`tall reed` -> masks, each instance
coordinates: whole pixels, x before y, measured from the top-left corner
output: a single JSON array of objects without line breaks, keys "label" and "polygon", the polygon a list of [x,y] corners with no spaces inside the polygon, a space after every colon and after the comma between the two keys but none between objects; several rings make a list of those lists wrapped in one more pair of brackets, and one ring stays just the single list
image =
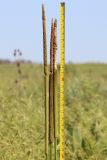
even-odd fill
[{"label": "tall reed", "polygon": [[57,20],[55,20],[54,22],[54,26],[53,41],[53,97],[54,111],[54,124],[55,130],[54,128],[54,133],[55,141],[54,139],[55,151],[55,160],[57,160],[57,147],[58,133],[58,111],[57,96]]},{"label": "tall reed", "polygon": [[50,48],[50,68],[49,83],[49,135],[50,149],[50,160],[52,159],[53,153],[54,136],[54,110],[53,106],[54,108],[53,103],[53,30],[54,26],[53,19],[52,18],[51,31]]},{"label": "tall reed", "polygon": [[[15,49],[13,55],[15,58],[15,63],[17,68],[17,72],[20,80],[22,77],[22,73],[21,64],[21,59],[20,59],[22,55],[21,51],[19,49]],[[15,80],[15,83],[18,83],[19,81],[19,80]]]},{"label": "tall reed", "polygon": [[46,160],[48,160],[48,136],[49,132],[48,125],[49,125],[48,120],[49,113],[48,104],[48,71],[47,56],[47,46],[46,31],[46,20],[45,13],[44,4],[42,4],[42,16],[43,30],[43,47],[44,61],[44,90],[45,98],[44,96],[45,100],[44,102],[45,108],[45,148]]}]

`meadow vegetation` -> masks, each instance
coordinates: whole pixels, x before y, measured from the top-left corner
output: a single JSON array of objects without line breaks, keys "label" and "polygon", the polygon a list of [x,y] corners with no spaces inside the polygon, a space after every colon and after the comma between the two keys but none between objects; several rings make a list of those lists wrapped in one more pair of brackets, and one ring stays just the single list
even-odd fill
[{"label": "meadow vegetation", "polygon": [[[18,75],[16,64],[9,64],[0,64],[0,160],[44,160],[45,156],[45,120],[44,95],[44,69],[42,64],[21,64],[22,75]],[[107,160],[107,64],[74,64],[70,63],[65,66],[65,160]],[[59,80],[58,83],[59,86]]]}]

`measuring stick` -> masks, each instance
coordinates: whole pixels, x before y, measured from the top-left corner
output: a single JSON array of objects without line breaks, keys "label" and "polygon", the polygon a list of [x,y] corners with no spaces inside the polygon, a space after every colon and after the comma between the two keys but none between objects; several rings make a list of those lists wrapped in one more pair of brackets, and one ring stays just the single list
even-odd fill
[{"label": "measuring stick", "polygon": [[60,160],[64,160],[64,73],[65,57],[65,3],[61,3],[60,6]]}]

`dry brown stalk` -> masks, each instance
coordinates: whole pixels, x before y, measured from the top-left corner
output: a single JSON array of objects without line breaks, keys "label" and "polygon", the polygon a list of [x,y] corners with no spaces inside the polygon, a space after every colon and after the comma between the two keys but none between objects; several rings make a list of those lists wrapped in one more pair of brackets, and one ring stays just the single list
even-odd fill
[{"label": "dry brown stalk", "polygon": [[43,27],[43,45],[44,59],[44,73],[47,74],[47,45],[46,32],[46,18],[45,13],[44,4],[42,4],[42,13]]},{"label": "dry brown stalk", "polygon": [[57,68],[57,54],[56,56],[57,48],[57,20],[55,18],[54,24],[54,28],[53,41],[53,64],[54,72]]},{"label": "dry brown stalk", "polygon": [[53,31],[54,27],[53,18],[52,20],[51,29],[51,33],[50,48],[50,68],[49,83],[49,142],[52,143],[54,142],[54,115],[53,112],[54,114],[53,110],[54,112],[53,105]]},{"label": "dry brown stalk", "polygon": [[47,46],[46,31],[46,20],[45,13],[44,4],[42,4],[42,16],[43,30],[43,48],[44,62],[44,98],[45,112],[45,148],[46,160],[48,160],[48,135],[49,137],[48,133],[49,134],[48,130],[50,129],[48,129],[49,125],[48,127],[49,123],[48,121],[49,117],[48,119],[49,114],[47,113],[49,113],[48,102],[48,72],[47,57]]},{"label": "dry brown stalk", "polygon": [[54,107],[54,127],[55,125],[54,136],[56,135],[55,131],[56,133],[56,117],[57,119],[56,114],[56,109],[55,111],[56,107],[56,87],[57,83],[56,85],[57,80],[56,73],[57,75],[56,71],[57,73],[57,54],[56,56],[57,50],[57,20],[54,21],[54,25],[53,40],[53,82],[54,80],[53,85],[53,90],[54,94],[53,97],[54,101],[53,99]]},{"label": "dry brown stalk", "polygon": [[57,20],[55,20],[54,22],[54,26],[53,41],[53,98],[54,112],[54,128],[55,126],[54,131],[54,139],[55,137],[54,141],[55,151],[54,157],[55,155],[55,160],[57,160],[57,147],[58,133],[58,112],[57,97]]}]

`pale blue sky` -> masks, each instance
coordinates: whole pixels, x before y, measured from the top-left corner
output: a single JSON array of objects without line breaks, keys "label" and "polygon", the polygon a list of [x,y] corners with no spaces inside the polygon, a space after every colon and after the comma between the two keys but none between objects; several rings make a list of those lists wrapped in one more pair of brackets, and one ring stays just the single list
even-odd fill
[{"label": "pale blue sky", "polygon": [[[107,0],[66,0],[66,58],[66,62],[70,61],[77,62],[107,62],[107,4]],[[42,39],[42,21],[41,8],[42,0],[0,0],[0,58],[6,58],[13,59],[12,53],[15,48],[20,48],[23,53],[23,58],[32,60],[38,62],[43,62]],[[60,0],[44,0],[47,19],[47,26],[48,48],[48,54],[49,52],[49,46],[50,28],[51,18],[58,18],[58,29],[59,27],[59,12]],[[58,30],[58,37],[59,35],[59,28]],[[58,58],[59,56],[59,50],[58,52]],[[59,45],[59,38],[58,43]]]}]

